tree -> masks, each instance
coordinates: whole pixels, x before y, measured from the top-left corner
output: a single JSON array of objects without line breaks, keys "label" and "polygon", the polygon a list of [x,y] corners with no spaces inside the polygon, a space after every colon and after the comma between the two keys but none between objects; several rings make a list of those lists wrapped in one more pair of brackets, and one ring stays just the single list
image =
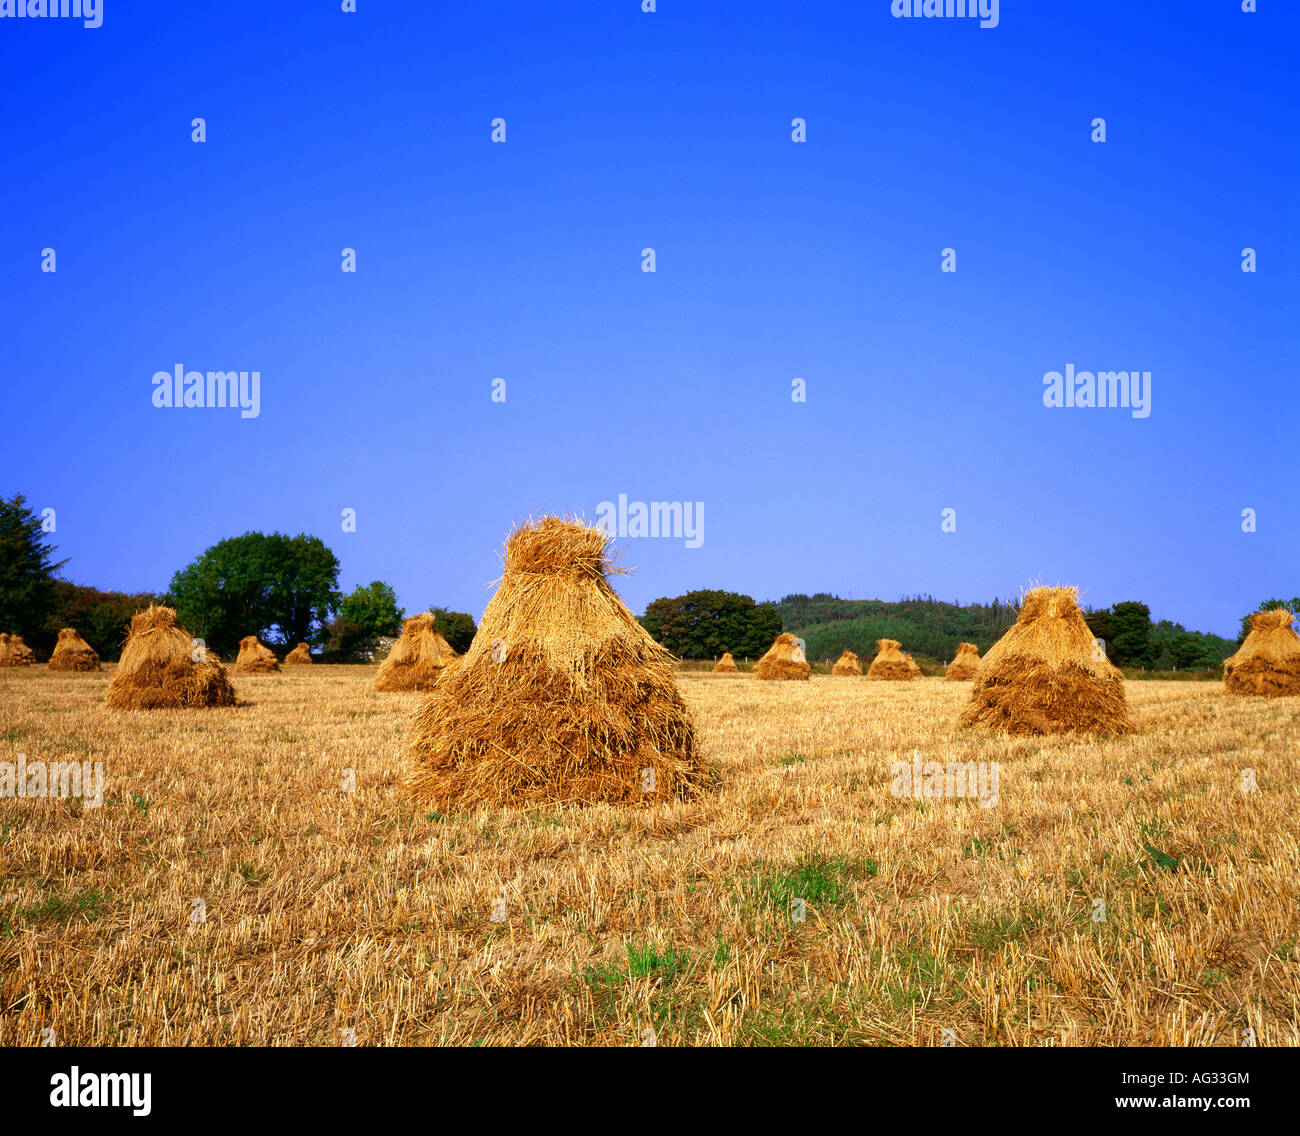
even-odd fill
[{"label": "tree", "polygon": [[467,613],[449,611],[438,607],[431,607],[427,609],[434,615],[436,632],[443,637],[458,654],[464,654],[470,646],[477,632],[477,628],[474,619]]},{"label": "tree", "polygon": [[1084,611],[1084,617],[1089,629],[1094,637],[1103,641],[1109,655],[1113,648],[1116,631],[1115,621],[1110,610],[1106,608],[1090,610]]},{"label": "tree", "polygon": [[1113,637],[1107,644],[1109,657],[1116,666],[1149,667],[1154,663],[1151,639],[1152,624],[1148,605],[1134,601],[1125,601],[1112,605],[1111,612]]},{"label": "tree", "polygon": [[55,599],[53,613],[48,617],[44,630],[51,647],[61,627],[74,627],[105,662],[119,658],[131,617],[151,604],[165,602],[165,597],[149,593],[129,594],[97,589],[58,579],[55,583]]},{"label": "tree", "polygon": [[55,595],[55,573],[66,561],[54,562],[51,558],[56,546],[45,542],[42,518],[26,506],[26,498],[20,493],[9,499],[0,498],[0,630],[21,635],[25,638],[38,638],[53,608]]},{"label": "tree", "polygon": [[395,590],[384,581],[376,580],[367,585],[357,587],[342,599],[338,607],[338,617],[361,628],[367,635],[375,637],[399,635],[405,611],[399,606]]},{"label": "tree", "polygon": [[700,659],[715,658],[727,650],[740,657],[758,657],[765,653],[782,629],[782,618],[771,604],[756,604],[751,596],[717,590],[700,590],[680,596],[656,599],[647,606],[642,622],[649,634],[671,652],[681,658]]},{"label": "tree", "polygon": [[301,641],[318,642],[331,609],[340,601],[336,583],[340,564],[335,556],[316,536],[250,532],[218,542],[173,577],[168,595],[182,625],[222,654],[233,650],[241,637],[251,634],[286,645]]},{"label": "tree", "polygon": [[347,655],[354,655],[364,647],[372,647],[377,637],[398,635],[405,612],[398,604],[395,590],[384,581],[376,580],[367,585],[360,585],[342,599],[338,606],[335,618],[329,625],[329,649]]}]

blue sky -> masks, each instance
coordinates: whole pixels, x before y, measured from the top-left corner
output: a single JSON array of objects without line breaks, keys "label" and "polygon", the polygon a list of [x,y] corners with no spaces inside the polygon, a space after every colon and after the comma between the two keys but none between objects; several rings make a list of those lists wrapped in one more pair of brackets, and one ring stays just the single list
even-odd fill
[{"label": "blue sky", "polygon": [[[791,592],[986,600],[1037,582],[1077,584],[1092,605],[1139,598],[1159,617],[1227,635],[1260,599],[1299,592],[1293,362],[1297,333],[1296,9],[1268,0],[1252,15],[1233,0],[1177,4],[1002,2],[996,29],[960,19],[893,19],[888,0],[824,4],[698,3],[480,4],[237,5],[105,2],[101,28],[62,19],[1,19],[0,380],[6,412],[0,490],[57,510],[57,542],[71,580],[127,590],[164,589],[173,573],[219,539],[253,529],[316,533],[340,555],[344,587],[385,578],[409,610],[436,604],[480,614],[515,522],[539,512],[594,513],[601,500],[704,502],[704,541],[626,539],[619,589],[636,612],[655,596],[714,586],[774,599]],[[261,413],[154,407],[152,376],[175,368],[260,371]],[[1043,407],[1043,375],[1066,368],[1151,371],[1151,411]],[[1241,272],[1242,248],[1257,249],[1258,272]],[[340,272],[342,248],[356,249],[357,273]],[[956,249],[957,272],[940,272],[942,249]],[[792,118],[806,119],[807,142],[791,142]],[[206,119],[207,142],[191,142],[193,117]],[[956,509],[957,532],[940,532],[943,509]],[[356,509],[356,533],[341,532],[342,509]],[[40,271],[45,247],[56,249],[57,272]],[[1096,116],[1106,118],[1106,143],[1090,141]],[[792,379],[806,380],[807,402],[791,401]],[[1242,533],[1242,509],[1255,509],[1257,532]]]}]

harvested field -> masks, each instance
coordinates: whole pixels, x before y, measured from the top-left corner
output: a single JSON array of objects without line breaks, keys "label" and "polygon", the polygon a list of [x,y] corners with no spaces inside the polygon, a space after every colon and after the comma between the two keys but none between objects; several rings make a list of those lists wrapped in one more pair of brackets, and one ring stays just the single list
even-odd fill
[{"label": "harvested field", "polygon": [[[1116,739],[1020,738],[954,726],[970,690],[938,678],[886,684],[819,676],[798,684],[679,673],[704,756],[721,774],[717,791],[666,805],[475,809],[452,815],[413,809],[406,789],[412,717],[423,695],[373,693],[374,667],[290,667],[275,682],[233,675],[239,707],[113,712],[102,704],[114,665],[99,673],[62,675],[28,667],[0,673],[0,761],[103,761],[107,790],[98,810],[67,800],[0,799],[0,1045],[34,1045],[51,1026],[60,1045],[336,1045],[349,1027],[360,1045],[637,1044],[651,1027],[660,1045],[801,1044],[935,1045],[950,1028],[958,1045],[1238,1045],[1248,1025],[1262,1046],[1300,1044],[1300,698],[1227,697],[1220,683],[1127,682],[1133,733]],[[922,760],[999,763],[998,803],[891,795],[892,762]],[[1256,791],[1243,791],[1244,769],[1255,770]]]}]

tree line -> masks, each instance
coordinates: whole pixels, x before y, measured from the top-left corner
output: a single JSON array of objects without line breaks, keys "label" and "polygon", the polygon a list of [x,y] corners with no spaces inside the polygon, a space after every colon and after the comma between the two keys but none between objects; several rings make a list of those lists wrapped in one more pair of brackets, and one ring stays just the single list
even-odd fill
[{"label": "tree line", "polygon": [[[19,633],[41,655],[48,654],[61,627],[73,625],[106,660],[118,656],[131,615],[154,602],[176,607],[181,623],[224,657],[249,633],[286,648],[304,640],[338,660],[367,658],[379,639],[398,635],[405,614],[391,585],[377,579],[344,595],[338,588],[339,559],[317,536],[250,532],[218,542],[174,574],[165,593],[121,593],[65,581],[42,521],[19,494],[0,501],[0,630]],[[714,589],[653,600],[641,621],[652,637],[681,659],[715,659],[727,650],[739,658],[759,658],[783,630],[804,638],[810,659],[833,659],[846,649],[870,658],[878,638],[898,639],[906,650],[941,663],[952,658],[960,641],[974,642],[984,653],[1016,621],[1018,606],[1007,599],[959,605],[920,595],[895,601],[845,599],[827,593],[786,595],[779,601],[758,602],[748,595]],[[1084,619],[1116,665],[1152,669],[1217,669],[1250,630],[1246,612],[1237,641],[1193,631],[1167,620],[1152,622],[1147,604],[1128,600],[1106,608],[1085,610]],[[440,634],[462,654],[477,632],[472,616],[431,605]],[[1255,610],[1284,607],[1300,615],[1300,598],[1266,600]]]},{"label": "tree line", "polygon": [[[392,587],[379,579],[345,594],[337,587],[340,564],[336,555],[316,536],[250,532],[218,542],[174,574],[165,593],[125,593],[72,583],[59,575],[67,561],[55,560],[56,547],[48,541],[43,521],[19,493],[10,499],[0,498],[0,630],[19,634],[40,655],[48,655],[61,627],[74,626],[103,659],[118,658],[132,614],[155,602],[176,608],[180,623],[224,658],[236,650],[240,638],[253,633],[266,642],[288,648],[305,641],[338,661],[367,658],[380,638],[398,635],[405,614]],[[472,615],[431,606],[439,633],[461,654],[468,648],[477,630]]]},{"label": "tree line", "polygon": [[[757,602],[750,596],[713,589],[657,599],[648,604],[642,623],[653,637],[679,658],[712,659],[729,650],[737,657],[761,657],[780,631],[803,637],[810,660],[835,659],[846,649],[866,658],[874,655],[878,638],[899,639],[906,651],[939,662],[950,661],[960,641],[974,642],[984,654],[1018,618],[1018,603],[996,598],[988,602],[959,605],[920,595],[895,601],[849,600],[825,593],[787,595],[779,601]],[[1244,617],[1242,634],[1237,641],[1193,631],[1167,620],[1152,622],[1148,604],[1126,600],[1107,608],[1084,610],[1084,617],[1094,636],[1104,641],[1108,656],[1117,666],[1150,669],[1217,669],[1248,632],[1249,616]],[[1264,606],[1285,606],[1300,612],[1300,601],[1267,601]]]}]

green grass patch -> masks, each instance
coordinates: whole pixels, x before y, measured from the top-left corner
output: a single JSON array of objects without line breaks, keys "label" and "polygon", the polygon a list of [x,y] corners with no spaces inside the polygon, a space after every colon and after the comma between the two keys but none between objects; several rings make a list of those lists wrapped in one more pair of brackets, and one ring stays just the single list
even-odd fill
[{"label": "green grass patch", "polygon": [[50,925],[67,924],[79,919],[91,922],[103,916],[107,896],[97,889],[87,889],[82,891],[55,893],[44,897],[32,904],[18,909],[16,915],[18,922],[24,925]]},{"label": "green grass patch", "polygon": [[759,862],[756,872],[748,879],[748,889],[758,898],[780,908],[788,908],[794,899],[800,899],[813,908],[840,906],[853,899],[851,882],[878,874],[879,865],[872,861],[840,856],[807,855],[789,867],[768,867]]}]

